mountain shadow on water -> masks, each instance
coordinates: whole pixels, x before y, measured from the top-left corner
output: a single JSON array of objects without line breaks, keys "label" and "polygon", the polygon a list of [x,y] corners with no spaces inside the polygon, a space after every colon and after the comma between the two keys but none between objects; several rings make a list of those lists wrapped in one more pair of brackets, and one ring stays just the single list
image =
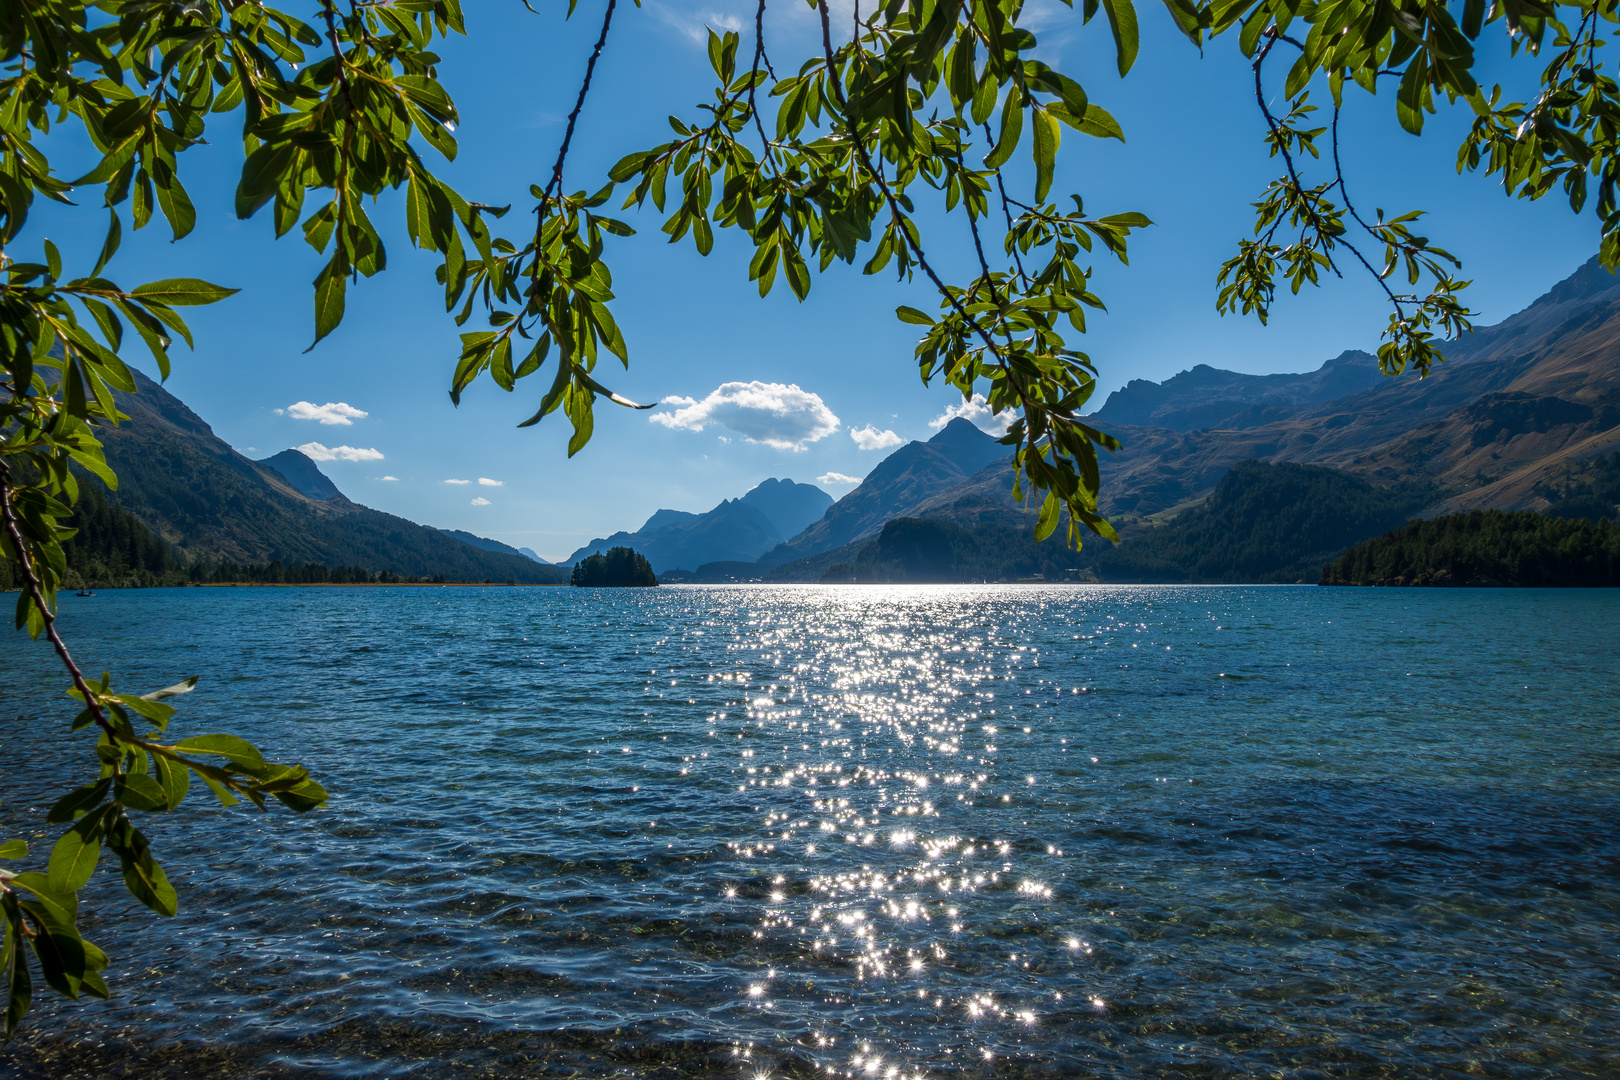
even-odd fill
[{"label": "mountain shadow on water", "polygon": [[659,584],[648,560],[629,547],[613,547],[605,553],[594,553],[574,566],[569,584],[579,587],[653,587]]}]

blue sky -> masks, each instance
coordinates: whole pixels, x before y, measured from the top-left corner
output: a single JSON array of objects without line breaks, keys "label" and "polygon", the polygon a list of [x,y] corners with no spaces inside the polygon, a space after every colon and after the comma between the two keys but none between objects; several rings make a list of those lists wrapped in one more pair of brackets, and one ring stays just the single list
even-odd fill
[{"label": "blue sky", "polygon": [[[464,529],[559,558],[590,538],[637,525],[660,506],[701,512],[769,477],[863,477],[897,439],[925,438],[959,394],[921,386],[911,354],[915,334],[891,314],[900,302],[933,310],[931,289],[835,264],[800,305],[782,285],[762,302],[747,277],[748,244],[722,231],[710,257],[665,242],[656,213],[623,212],[640,234],[609,245],[618,317],[632,352],[630,371],[598,367],[608,385],[637,401],[680,399],[643,414],[599,402],[594,442],[570,461],[561,414],[519,431],[545,388],[539,375],[510,395],[483,381],[452,408],[446,390],[458,343],[429,259],[410,248],[393,196],[373,214],[389,246],[389,271],[350,289],[346,322],[312,352],[311,284],[321,260],[295,233],[275,242],[268,214],[239,223],[231,207],[240,154],[234,119],[210,129],[215,145],[187,152],[182,173],[200,213],[195,233],[172,245],[161,221],[127,237],[110,275],[127,286],[161,276],[200,276],[244,291],[214,308],[192,310],[197,352],[178,351],[169,387],[231,444],[254,458],[312,443],[378,453],[381,460],[322,460],[321,467],[354,500],[428,524]],[[1100,367],[1100,397],[1132,378],[1162,379],[1199,362],[1254,373],[1310,370],[1347,348],[1375,348],[1386,314],[1373,281],[1352,277],[1277,303],[1270,326],[1214,313],[1216,269],[1251,228],[1251,202],[1280,167],[1265,156],[1249,67],[1225,38],[1198,55],[1156,5],[1142,5],[1144,47],[1130,76],[1119,79],[1105,21],[1082,27],[1077,15],[1050,0],[1034,0],[1030,9],[1044,60],[1078,79],[1124,125],[1127,145],[1066,135],[1053,192],[1078,191],[1093,214],[1141,210],[1157,223],[1134,238],[1129,268],[1099,259],[1094,288],[1110,307],[1077,343]],[[1551,197],[1536,205],[1505,198],[1493,180],[1454,173],[1456,147],[1468,124],[1467,109],[1443,109],[1420,139],[1395,125],[1392,92],[1373,99],[1357,92],[1348,101],[1342,129],[1353,194],[1362,207],[1429,210],[1427,234],[1462,258],[1482,326],[1519,310],[1597,250],[1597,222]],[[513,207],[509,232],[522,233],[528,186],[549,172],[602,10],[590,0],[565,24],[554,0],[533,16],[516,0],[468,3],[469,37],[445,45],[441,75],[462,112],[459,160],[440,170],[468,197]],[[568,162],[568,188],[596,187],[619,156],[667,140],[666,113],[691,116],[712,91],[703,27],[743,28],[746,52],[753,8],[738,4],[653,0],[620,7]],[[22,250],[47,235],[87,271],[100,242],[101,216],[44,206],[30,221]],[[812,9],[795,2],[767,15],[767,43],[779,71],[791,70],[820,46]],[[937,218],[925,240],[932,260],[961,279],[969,252],[964,226]],[[50,152],[64,176],[92,158],[87,144],[57,135]],[[796,409],[787,424],[764,423],[757,405],[772,402]],[[822,485],[836,498],[850,488],[832,479]]]}]

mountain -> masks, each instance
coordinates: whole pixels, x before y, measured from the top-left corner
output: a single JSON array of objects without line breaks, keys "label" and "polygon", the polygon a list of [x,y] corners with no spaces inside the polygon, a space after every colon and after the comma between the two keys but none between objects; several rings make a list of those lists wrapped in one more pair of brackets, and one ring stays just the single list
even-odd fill
[{"label": "mountain", "polygon": [[527,548],[515,548],[492,539],[478,536],[462,530],[438,529],[439,532],[482,550],[524,557],[536,562],[545,564],[545,560],[541,559]]},{"label": "mountain", "polygon": [[318,563],[330,566],[356,566],[408,576],[549,583],[566,581],[567,573],[513,554],[482,550],[431,528],[356,504],[340,494],[309,460],[299,453],[304,465],[284,453],[264,463],[250,460],[216,437],[204,421],[155,382],[136,371],[138,394],[117,394],[118,407],[131,419],[117,428],[99,430],[108,462],[120,478],[115,501],[142,521],[160,540],[178,547],[187,559],[246,563]]},{"label": "mountain", "polygon": [[1311,405],[1318,405],[1377,385],[1382,379],[1375,356],[1352,349],[1323,364],[1317,371],[1300,374],[1252,375],[1217,369],[1202,363],[1161,383],[1135,379],[1111,394],[1095,416],[1102,424],[1164,427],[1181,432],[1204,428],[1248,428],[1288,417]]},{"label": "mountain", "polygon": [[842,546],[881,529],[884,523],[897,517],[916,516],[913,511],[931,499],[957,487],[1012,451],[964,419],[956,417],[928,442],[913,441],[897,449],[874,468],[860,485],[832,505],[816,522],[759,561],[763,567],[778,566]]},{"label": "mountain", "polygon": [[[1433,513],[1487,507],[1540,510],[1548,505],[1536,488],[1561,467],[1614,449],[1620,436],[1620,281],[1593,260],[1516,315],[1445,346],[1449,360],[1422,380],[1412,374],[1383,378],[1364,389],[1256,425],[1192,430],[1125,422],[1101,425],[1123,442],[1120,454],[1104,457],[1102,511],[1125,523],[1204,498],[1236,462],[1251,459],[1319,464],[1345,470],[1378,484],[1429,483],[1438,490]],[[1245,402],[1258,409],[1272,408],[1257,383],[1222,382],[1222,386],[1252,388],[1253,398],[1226,399],[1223,406]],[[1132,400],[1151,413],[1174,416],[1173,400],[1139,393]]]},{"label": "mountain", "polygon": [[[771,581],[1010,581],[1040,576],[1049,581],[1076,580],[1119,582],[1315,582],[1323,566],[1352,545],[1400,525],[1433,498],[1433,491],[1424,487],[1379,488],[1358,477],[1326,467],[1250,462],[1231,469],[1203,505],[1139,533],[1118,546],[1094,537],[1077,553],[1056,542],[1035,543],[1031,526],[1019,517],[986,514],[975,517],[903,516],[886,522],[881,529],[852,543],[774,568],[768,575]],[[1005,473],[986,469],[985,481],[1005,478]]]},{"label": "mountain", "polygon": [[818,487],[772,478],[764,481],[742,497],[741,501],[762,513],[771,523],[782,538],[792,537],[821,518],[833,502],[831,496]]},{"label": "mountain", "polygon": [[667,509],[658,510],[636,532],[621,532],[595,540],[574,552],[562,565],[572,566],[590,555],[621,546],[636,549],[659,573],[721,561],[751,562],[822,516],[833,499],[818,487],[785,479],[769,478],[738,499],[726,500],[702,515]]},{"label": "mountain", "polygon": [[[1327,555],[1406,518],[1488,507],[1596,515],[1620,499],[1598,457],[1620,447],[1620,281],[1592,260],[1519,313],[1445,346],[1449,359],[1426,378],[1380,376],[1371,355],[1351,350],[1304,374],[1255,376],[1198,366],[1160,384],[1137,380],[1113,394],[1094,419],[1123,443],[1119,454],[1103,454],[1101,506],[1125,538],[1117,550],[1094,537],[1081,557],[1025,550],[1034,515],[1011,499],[1012,469],[1001,448],[964,422],[951,433],[967,447],[985,450],[979,461],[948,461],[940,438],[900,448],[811,528],[749,567],[715,567],[715,574],[739,579],[844,580],[862,574],[939,574],[998,576],[1094,569],[1111,580],[1293,580],[1314,575]],[[885,524],[904,518],[935,523],[896,530],[884,540]],[[974,544],[1001,545],[1001,554],[965,554]],[[933,553],[924,558],[898,555],[919,545]]]},{"label": "mountain", "polygon": [[322,473],[314,461],[296,449],[289,449],[269,458],[259,460],[259,464],[267,466],[274,470],[297,491],[312,500],[322,501],[344,497],[332,481]]}]

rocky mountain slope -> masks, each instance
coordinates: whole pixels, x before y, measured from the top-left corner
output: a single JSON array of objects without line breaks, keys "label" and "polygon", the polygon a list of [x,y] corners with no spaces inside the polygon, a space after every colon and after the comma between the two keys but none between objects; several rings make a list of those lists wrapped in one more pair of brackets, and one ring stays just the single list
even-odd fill
[{"label": "rocky mountain slope", "polygon": [[[1102,424],[1125,445],[1120,455],[1104,461],[1103,511],[1128,517],[1155,513],[1204,497],[1234,464],[1251,459],[1321,464],[1346,470],[1376,483],[1432,482],[1440,493],[1432,512],[1492,506],[1507,509],[1541,509],[1545,505],[1534,489],[1553,469],[1615,447],[1620,421],[1620,281],[1592,261],[1516,315],[1446,347],[1449,360],[1422,381],[1411,374],[1381,380],[1368,388],[1255,425],[1184,431],[1162,426]],[[1172,398],[1144,403],[1139,388],[1132,409],[1174,413]],[[1113,404],[1112,398],[1097,415],[1101,421]]]},{"label": "rocky mountain slope", "polygon": [[880,530],[885,522],[902,516],[918,516],[918,510],[931,500],[960,486],[993,462],[1010,454],[1010,449],[962,418],[955,418],[927,442],[913,441],[894,451],[869,473],[859,486],[832,505],[818,521],[758,561],[765,567],[780,565],[833,549]]}]

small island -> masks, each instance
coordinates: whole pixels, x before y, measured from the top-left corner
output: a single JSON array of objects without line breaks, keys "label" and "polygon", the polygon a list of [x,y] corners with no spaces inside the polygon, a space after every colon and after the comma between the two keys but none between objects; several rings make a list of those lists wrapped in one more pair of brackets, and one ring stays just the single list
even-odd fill
[{"label": "small island", "polygon": [[581,587],[655,587],[659,583],[647,559],[629,547],[620,546],[609,549],[606,553],[596,552],[573,566],[570,585]]}]

